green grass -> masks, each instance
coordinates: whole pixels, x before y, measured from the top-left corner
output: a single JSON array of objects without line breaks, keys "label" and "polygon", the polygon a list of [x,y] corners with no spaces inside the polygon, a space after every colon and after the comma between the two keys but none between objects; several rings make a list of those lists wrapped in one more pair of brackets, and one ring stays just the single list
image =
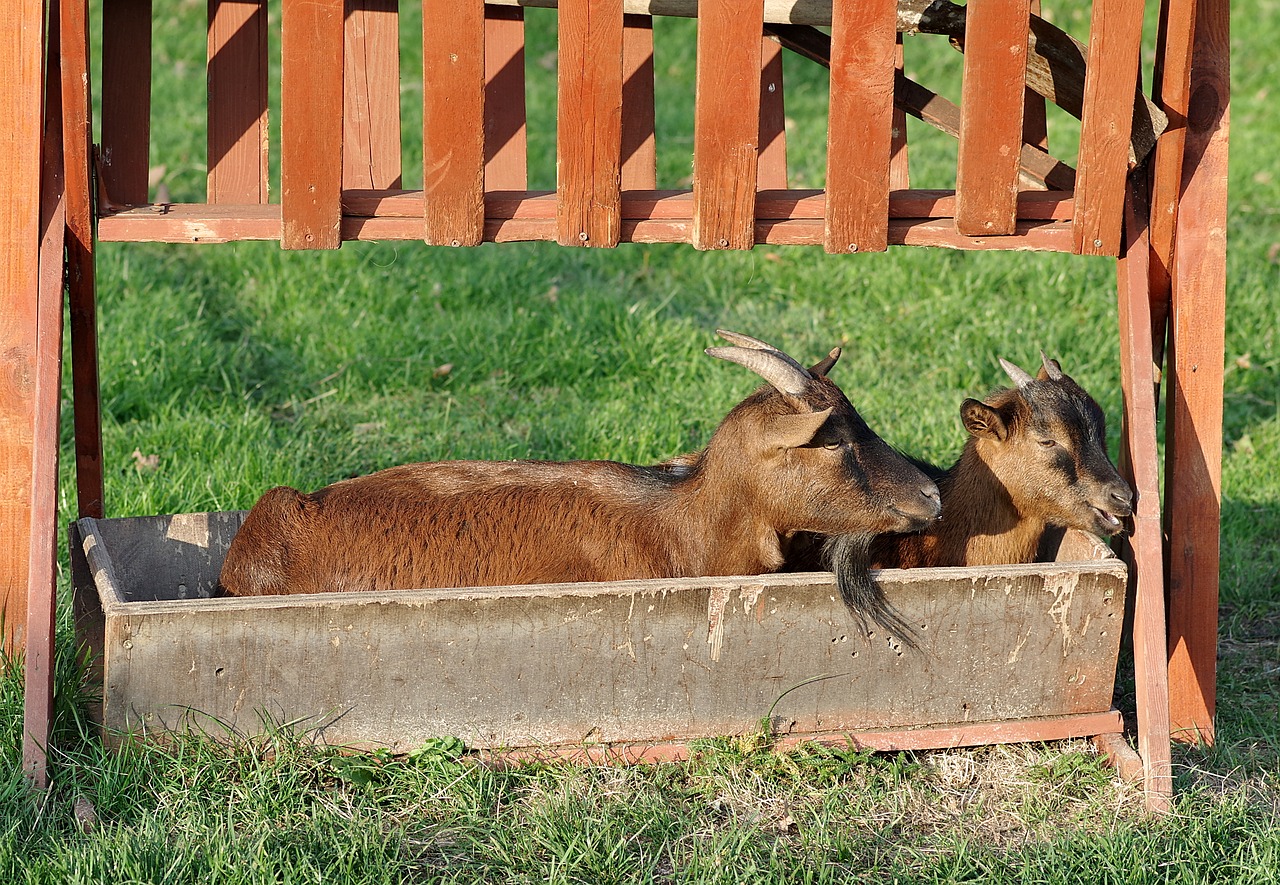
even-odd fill
[{"label": "green grass", "polygon": [[[292,728],[224,744],[194,736],[111,754],[102,750],[79,715],[83,691],[73,657],[69,605],[59,608],[58,711],[50,792],[31,795],[20,780],[21,682],[15,669],[0,684],[0,881],[11,882],[770,882],[1273,882],[1280,871],[1280,354],[1276,339],[1280,316],[1280,174],[1272,171],[1280,127],[1272,108],[1280,27],[1276,0],[1236,2],[1223,496],[1222,622],[1216,747],[1175,751],[1178,798],[1171,816],[1147,819],[1139,798],[1079,742],[886,756],[820,747],[776,753],[759,734],[704,742],[690,762],[632,769],[551,765],[487,768],[442,742],[409,757],[338,756]],[[682,246],[629,246],[606,252],[526,245],[436,251],[417,244],[348,244],[334,254],[286,254],[270,243],[197,248],[101,245],[98,265],[105,467],[109,516],[243,508],[276,482],[309,488],[404,461],[447,458],[607,458],[650,463],[703,444],[723,413],[755,386],[750,373],[702,355],[718,326],[760,336],[810,361],[840,342],[847,351],[834,375],[873,427],[902,450],[945,462],[961,447],[958,402],[1002,383],[999,355],[1032,368],[1043,347],[1101,401],[1115,451],[1120,405],[1113,262],[1055,256],[902,250],[850,259],[801,248],[704,255]],[[177,201],[204,193],[202,2],[157,0],[154,167]],[[659,21],[659,182],[669,187],[687,181],[692,130],[690,22]],[[789,141],[795,185],[822,184],[825,72],[787,58]],[[551,186],[554,91],[550,12],[529,11],[532,186]],[[420,95],[414,4],[404,6],[406,185],[415,184]],[[911,124],[913,174],[920,184],[947,186],[955,147]],[[913,37],[907,64],[927,82],[955,76],[957,53]],[[61,481],[60,520],[75,518],[69,462]],[[77,823],[76,801],[96,814],[86,833]],[[1071,134],[1054,118],[1053,143],[1071,145]],[[72,453],[68,409],[62,451]],[[59,588],[68,593],[64,549]]]}]

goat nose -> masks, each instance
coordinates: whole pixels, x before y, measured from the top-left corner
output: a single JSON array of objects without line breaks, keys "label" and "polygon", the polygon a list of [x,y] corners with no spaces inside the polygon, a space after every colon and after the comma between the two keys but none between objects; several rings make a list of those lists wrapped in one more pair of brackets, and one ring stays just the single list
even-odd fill
[{"label": "goat nose", "polygon": [[941,514],[942,507],[939,489],[932,483],[921,488],[921,493],[932,506],[931,508],[935,517]]},{"label": "goat nose", "polygon": [[1111,494],[1111,498],[1119,503],[1127,506],[1131,504],[1133,499],[1133,495],[1130,489],[1124,486],[1113,487]]}]

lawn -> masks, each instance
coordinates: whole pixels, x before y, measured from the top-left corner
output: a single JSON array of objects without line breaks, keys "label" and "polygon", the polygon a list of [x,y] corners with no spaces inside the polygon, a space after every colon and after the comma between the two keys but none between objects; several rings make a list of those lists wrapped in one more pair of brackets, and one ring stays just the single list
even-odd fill
[{"label": "lawn", "polygon": [[[217,882],[222,883],[439,881],[666,882],[992,881],[997,882],[1268,882],[1280,880],[1280,257],[1280,124],[1269,99],[1280,80],[1280,2],[1240,0],[1233,4],[1233,84],[1218,729],[1215,747],[1175,749],[1176,806],[1160,820],[1082,742],[889,755],[817,747],[781,754],[758,734],[702,741],[690,762],[647,767],[477,766],[455,741],[440,740],[407,757],[334,754],[294,728],[224,744],[190,735],[169,746],[103,752],[79,711],[84,697],[73,654],[65,548],[60,553],[58,716],[51,792],[33,796],[20,779],[21,678],[12,670],[0,686],[0,882]],[[718,420],[755,386],[750,374],[701,354],[722,327],[764,338],[805,361],[845,347],[835,378],[879,435],[908,453],[947,463],[963,443],[958,404],[1005,382],[998,356],[1033,369],[1043,348],[1101,402],[1115,453],[1120,411],[1113,260],[902,249],[850,258],[797,247],[702,255],[685,246],[626,246],[604,252],[528,244],[453,250],[406,244],[349,243],[333,254],[284,253],[274,243],[199,247],[101,245],[98,261],[107,515],[119,516],[244,508],[275,483],[308,488],[406,461],[458,458],[607,458],[648,464],[703,445]],[[204,195],[202,2],[156,0],[154,175],[178,201]],[[659,185],[686,182],[693,116],[681,94],[693,72],[689,22],[658,22],[659,71]],[[553,14],[530,10],[531,185],[550,187],[554,176]],[[825,73],[788,57],[789,144],[795,181],[821,186]],[[417,39],[413,4],[405,5],[406,186],[414,186],[421,92],[411,73]],[[911,123],[913,178],[945,187],[955,147]],[[75,519],[70,408],[64,409],[60,521]],[[954,78],[958,55],[945,47],[909,63]]]}]

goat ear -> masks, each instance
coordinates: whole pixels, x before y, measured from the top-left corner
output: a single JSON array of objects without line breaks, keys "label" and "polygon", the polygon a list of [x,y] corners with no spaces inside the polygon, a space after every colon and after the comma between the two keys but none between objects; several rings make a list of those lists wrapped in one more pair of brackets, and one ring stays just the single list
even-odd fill
[{"label": "goat ear", "polygon": [[824,377],[827,376],[838,360],[842,352],[840,347],[834,347],[826,357],[815,364],[809,370],[810,374],[816,377],[820,376]]},{"label": "goat ear", "polygon": [[1008,433],[1007,425],[998,410],[980,401],[970,398],[963,402],[960,410],[963,423],[967,431],[975,437],[984,437],[1003,441]]},{"label": "goat ear", "polygon": [[782,415],[771,419],[765,433],[765,441],[770,447],[785,448],[795,448],[808,445],[831,414],[832,409],[828,408],[821,411]]}]

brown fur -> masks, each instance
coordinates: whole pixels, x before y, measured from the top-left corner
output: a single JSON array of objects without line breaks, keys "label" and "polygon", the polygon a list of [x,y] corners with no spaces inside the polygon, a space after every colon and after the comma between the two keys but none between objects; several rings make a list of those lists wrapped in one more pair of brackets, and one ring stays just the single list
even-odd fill
[{"label": "brown fur", "polygon": [[937,490],[932,482],[871,432],[836,385],[817,373],[798,396],[764,386],[729,412],[693,465],[677,471],[600,461],[558,462],[446,462],[411,464],[336,483],[309,495],[283,486],[268,491],[254,506],[228,551],[219,582],[229,596],[512,584],[761,573],[776,570],[783,562],[781,538],[797,530],[829,533],[902,531],[920,527],[937,516]]}]

